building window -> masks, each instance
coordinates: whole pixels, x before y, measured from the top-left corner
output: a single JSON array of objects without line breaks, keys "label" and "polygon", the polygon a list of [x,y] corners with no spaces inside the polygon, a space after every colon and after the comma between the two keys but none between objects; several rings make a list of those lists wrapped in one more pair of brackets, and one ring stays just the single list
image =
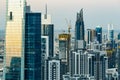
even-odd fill
[{"label": "building window", "polygon": [[13,18],[12,12],[10,12],[10,20],[14,19]]}]

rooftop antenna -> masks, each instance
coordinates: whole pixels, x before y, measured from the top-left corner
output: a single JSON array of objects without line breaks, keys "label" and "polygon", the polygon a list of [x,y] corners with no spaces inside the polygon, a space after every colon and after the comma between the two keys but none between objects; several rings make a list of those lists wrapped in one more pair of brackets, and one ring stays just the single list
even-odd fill
[{"label": "rooftop antenna", "polygon": [[45,6],[45,19],[47,19],[47,3]]}]

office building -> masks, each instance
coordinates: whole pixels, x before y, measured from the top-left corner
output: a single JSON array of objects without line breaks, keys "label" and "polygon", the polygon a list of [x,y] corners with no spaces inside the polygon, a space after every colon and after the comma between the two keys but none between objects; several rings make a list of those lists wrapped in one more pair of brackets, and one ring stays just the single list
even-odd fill
[{"label": "office building", "polygon": [[85,35],[84,25],[83,14],[83,8],[82,10],[81,8],[80,13],[77,13],[77,17],[75,25],[75,50],[77,47],[78,42],[76,41],[80,40],[83,40],[84,42],[85,38],[84,39]]},{"label": "office building", "polygon": [[41,13],[26,13],[25,24],[25,43],[24,48],[25,46],[24,53],[24,62],[23,60],[24,66],[24,80],[41,80],[41,76],[40,78],[41,74]]},{"label": "office building", "polygon": [[109,24],[108,27],[108,39],[109,41],[113,41],[114,39],[114,33],[113,24]]},{"label": "office building", "polygon": [[3,76],[4,80],[21,80],[21,79],[23,72],[20,71],[22,71],[21,68],[21,60],[22,54],[24,54],[24,28],[25,28],[24,25],[25,17],[24,19],[25,11],[24,13],[25,9],[24,10],[25,6],[25,0],[7,0],[6,5],[7,5],[6,8],[6,27],[5,42],[5,51],[4,66]]},{"label": "office building", "polygon": [[120,79],[120,42],[118,42],[117,47],[117,52],[118,56],[117,60],[118,68],[118,80]]},{"label": "office building", "polygon": [[49,40],[49,46],[48,44],[49,48],[49,57],[53,57],[54,55],[54,25],[52,24],[46,24],[48,25],[44,24],[42,25],[43,27],[43,34],[41,35],[46,36],[48,36]]},{"label": "office building", "polygon": [[96,38],[97,40],[101,45],[102,41],[102,27],[98,26],[97,26],[95,30],[96,32]]},{"label": "office building", "polygon": [[118,35],[118,40],[120,40],[120,32]]},{"label": "office building", "polygon": [[60,76],[61,78],[60,71],[61,73],[60,69],[60,66],[61,64],[59,59],[55,58],[48,58],[45,62],[45,79],[43,80],[61,80],[61,79]]},{"label": "office building", "polygon": [[71,76],[77,75],[81,75],[80,76],[82,75],[85,76],[89,76],[89,65],[88,61],[89,63],[88,57],[88,53],[83,50],[78,50],[76,51],[71,51],[70,56],[70,72]]},{"label": "office building", "polygon": [[94,74],[95,80],[106,80],[106,71],[108,67],[107,63],[108,65],[108,60],[105,52],[101,51],[102,52],[95,52],[94,63]]},{"label": "office building", "polygon": [[44,80],[44,76],[45,66],[45,60],[48,59],[49,55],[49,45],[48,47],[49,43],[49,39],[48,36],[41,36],[41,54],[42,58],[41,56],[42,60],[41,65],[42,63],[41,68],[41,79]]},{"label": "office building", "polygon": [[52,57],[54,56],[54,24],[52,24],[51,20],[51,16],[47,14],[47,4],[46,6],[46,11],[44,15],[42,15],[42,26],[41,30],[43,30],[41,32],[42,36],[48,36],[49,38],[49,56]]},{"label": "office building", "polygon": [[93,29],[87,29],[87,44],[91,44],[90,43],[95,41],[96,37],[96,31]]}]

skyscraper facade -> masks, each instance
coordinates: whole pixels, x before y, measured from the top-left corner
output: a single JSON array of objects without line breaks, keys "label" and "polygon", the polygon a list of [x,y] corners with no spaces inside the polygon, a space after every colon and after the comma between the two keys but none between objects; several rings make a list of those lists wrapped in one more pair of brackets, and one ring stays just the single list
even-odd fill
[{"label": "skyscraper facade", "polygon": [[24,41],[23,42],[24,38],[24,18],[25,20],[24,16],[25,0],[7,0],[6,3],[7,6],[6,7],[7,11],[6,9],[7,13],[6,11],[7,15],[6,13],[6,28],[5,43],[5,51],[4,66],[4,72],[3,70],[4,76],[4,80],[20,80],[21,74],[22,73],[21,70],[21,56],[24,52],[23,53],[24,45],[23,47]]},{"label": "skyscraper facade", "polygon": [[44,24],[42,25],[43,27],[43,34],[41,35],[46,36],[48,36],[49,40],[49,46],[48,44],[49,48],[49,57],[53,57],[54,53],[54,25],[52,24]]},{"label": "skyscraper facade", "polygon": [[84,50],[80,50],[76,51],[71,51],[70,56],[69,60],[70,58],[70,73],[72,77],[75,75],[77,75],[82,76],[80,75],[88,76],[89,74],[89,65],[88,61],[89,63],[88,54],[87,52],[84,52]]},{"label": "skyscraper facade", "polygon": [[41,74],[41,13],[26,13],[25,24],[25,43],[24,47],[25,45],[24,54],[24,80],[41,80],[41,76],[40,78]]},{"label": "skyscraper facade", "polygon": [[95,30],[96,32],[96,38],[97,40],[101,45],[102,41],[102,27],[98,26],[97,26]]},{"label": "skyscraper facade", "polygon": [[81,9],[80,13],[77,13],[77,18],[75,26],[75,39],[78,40],[84,40],[85,32],[84,31],[84,27],[83,14],[83,9]]}]

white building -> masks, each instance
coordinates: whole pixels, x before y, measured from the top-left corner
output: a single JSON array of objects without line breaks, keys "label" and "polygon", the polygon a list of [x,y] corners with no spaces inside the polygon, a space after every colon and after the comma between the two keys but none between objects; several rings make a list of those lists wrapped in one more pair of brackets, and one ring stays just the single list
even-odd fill
[{"label": "white building", "polygon": [[55,58],[51,59],[47,59],[45,63],[45,79],[43,80],[60,80],[60,60]]}]

